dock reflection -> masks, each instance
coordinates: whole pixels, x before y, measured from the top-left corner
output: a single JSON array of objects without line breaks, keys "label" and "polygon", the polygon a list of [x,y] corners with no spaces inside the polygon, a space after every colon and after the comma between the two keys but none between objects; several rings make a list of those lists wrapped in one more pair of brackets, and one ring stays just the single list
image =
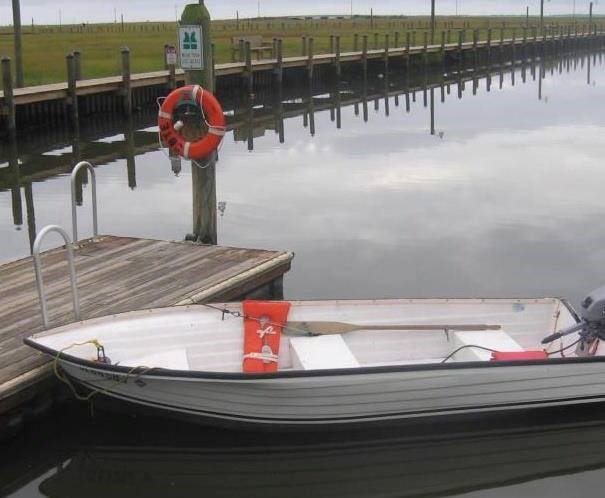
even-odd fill
[{"label": "dock reflection", "polygon": [[[238,97],[230,96],[223,103],[228,115],[228,127],[235,142],[244,142],[249,152],[254,150],[256,140],[273,131],[280,145],[287,142],[285,121],[302,117],[302,124],[312,137],[317,133],[316,118],[318,113],[329,111],[331,121],[338,130],[343,128],[342,108],[353,107],[355,117],[360,115],[364,122],[370,121],[369,103],[373,102],[374,110],[390,117],[396,116],[391,106],[398,108],[402,98],[407,114],[418,108],[414,105],[419,91],[422,96],[422,106],[427,108],[427,133],[444,138],[445,132],[439,130],[439,104],[445,104],[453,85],[458,99],[469,93],[467,87],[472,85],[471,93],[475,95],[482,89],[491,93],[494,79],[498,77],[498,87],[502,90],[508,81],[515,87],[519,75],[523,84],[537,81],[537,99],[546,103],[549,99],[544,94],[544,81],[564,72],[586,71],[586,84],[593,86],[597,84],[592,78],[592,68],[603,65],[603,52],[571,54],[560,58],[551,57],[522,60],[515,64],[501,61],[488,66],[468,67],[460,66],[459,70],[447,73],[422,71],[415,74],[401,70],[375,74],[361,74],[359,78],[340,79],[332,78],[288,89],[279,88],[274,94]],[[19,137],[19,143],[0,143],[0,191],[10,191],[12,207],[11,219],[16,229],[20,229],[24,223],[23,208],[24,197],[30,245],[36,233],[35,206],[32,184],[59,175],[69,173],[78,160],[87,160],[96,166],[123,159],[126,165],[125,180],[132,190],[137,186],[137,157],[159,148],[156,127],[156,109],[145,108],[126,119],[100,114],[88,120],[81,129],[58,128],[49,133]],[[181,158],[169,157],[170,169],[177,176],[182,168]],[[82,186],[86,184],[86,171],[77,183],[77,200],[82,201]],[[207,216],[207,220],[217,220],[215,211]],[[209,226],[215,226],[216,222],[209,221]],[[194,198],[194,206],[201,206]],[[194,230],[200,224],[194,221]],[[205,237],[210,241],[217,237]]]}]

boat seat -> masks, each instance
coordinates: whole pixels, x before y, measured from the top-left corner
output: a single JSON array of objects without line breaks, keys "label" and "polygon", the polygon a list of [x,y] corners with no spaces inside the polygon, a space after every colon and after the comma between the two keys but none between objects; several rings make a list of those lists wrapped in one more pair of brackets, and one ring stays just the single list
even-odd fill
[{"label": "boat seat", "polygon": [[326,336],[304,337],[290,337],[290,349],[292,360],[293,369],[304,370],[346,368],[352,368],[359,367],[359,363],[348,347],[341,335],[324,335]]},{"label": "boat seat", "polygon": [[[463,346],[472,345],[480,346],[498,351],[509,352],[520,352],[524,350],[510,335],[501,330],[488,330],[484,331],[457,331],[453,332],[454,340],[453,350]],[[453,358],[457,361],[490,361],[491,357],[491,351],[477,348],[468,347],[456,353]]]}]

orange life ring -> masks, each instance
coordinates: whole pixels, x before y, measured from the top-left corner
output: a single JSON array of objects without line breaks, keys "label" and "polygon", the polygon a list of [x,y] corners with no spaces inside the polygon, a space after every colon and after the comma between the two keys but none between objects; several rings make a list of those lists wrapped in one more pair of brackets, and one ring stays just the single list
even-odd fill
[{"label": "orange life ring", "polygon": [[[158,123],[161,141],[166,146],[174,153],[187,159],[199,160],[206,157],[218,148],[226,131],[226,122],[221,105],[213,94],[198,85],[188,85],[174,90],[167,96],[161,106],[158,116]],[[194,142],[187,141],[181,133],[178,121],[174,123],[173,112],[178,104],[187,100],[195,102],[202,110],[208,129],[207,134],[199,140]]]}]

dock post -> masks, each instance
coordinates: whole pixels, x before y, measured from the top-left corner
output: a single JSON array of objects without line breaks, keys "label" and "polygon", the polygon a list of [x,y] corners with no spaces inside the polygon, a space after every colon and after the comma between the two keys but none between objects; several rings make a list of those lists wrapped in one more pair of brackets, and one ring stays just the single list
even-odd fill
[{"label": "dock post", "polygon": [[390,36],[387,32],[385,35],[384,57],[384,64],[385,76],[388,72],[389,66],[389,48]]},{"label": "dock post", "polygon": [[487,52],[487,62],[489,66],[489,64],[491,60],[491,53],[492,33],[492,28],[488,28],[487,33],[487,46],[486,44]]},{"label": "dock post", "polygon": [[341,75],[341,50],[340,35],[337,35],[335,39],[335,69],[337,78],[340,79]]},{"label": "dock post", "polygon": [[15,60],[15,85],[18,89],[24,86],[23,60],[22,55],[22,38],[21,23],[20,4],[20,0],[12,0],[13,25]]},{"label": "dock post", "polygon": [[301,39],[301,54],[302,56],[306,56],[307,54],[307,38],[306,36],[302,36]]},{"label": "dock post", "polygon": [[378,49],[378,45],[379,33],[374,33],[374,42],[373,46],[374,50],[376,50]]},{"label": "dock post", "polygon": [[363,75],[364,81],[367,80],[367,62],[368,42],[367,35],[363,35],[362,40],[362,65]]},{"label": "dock post", "polygon": [[71,53],[66,56],[68,95],[67,101],[70,113],[71,124],[74,128],[78,128],[79,124],[79,120],[78,101],[76,85],[76,73],[74,55],[75,54]]},{"label": "dock post", "polygon": [[445,65],[446,58],[445,45],[445,38],[446,34],[444,30],[441,33],[441,49],[440,47],[441,53],[441,62],[444,67]]},{"label": "dock post", "polygon": [[75,76],[76,81],[78,81],[82,80],[81,61],[81,54],[80,50],[75,49],[73,53],[74,54]]},{"label": "dock post", "polygon": [[423,60],[425,68],[428,66],[428,42],[429,34],[425,30],[424,34],[423,43]]},{"label": "dock post", "polygon": [[314,67],[314,38],[310,37],[308,40],[308,54],[307,65],[308,79],[310,83],[313,79]]},{"label": "dock post", "polygon": [[526,60],[527,58],[527,27],[524,27],[523,30],[522,48],[523,52],[523,59]]},{"label": "dock post", "polygon": [[[216,167],[217,153],[214,152],[206,158],[201,166],[196,163],[191,165],[192,185],[192,202],[193,206],[192,217],[193,235],[186,238],[207,244],[217,244],[217,213],[216,190]],[[211,44],[211,19],[203,0],[198,3],[186,5],[181,17],[181,24],[188,25],[201,25],[203,54],[201,68],[188,70],[184,73],[187,84],[197,84],[209,90],[214,92],[212,73],[213,66]]]},{"label": "dock post", "polygon": [[13,86],[11,70],[11,61],[9,57],[5,56],[1,59],[4,102],[4,106],[7,118],[7,126],[10,142],[14,143],[16,139],[16,110],[13,92]]},{"label": "dock post", "polygon": [[462,68],[463,62],[463,54],[462,50],[463,40],[464,35],[462,30],[461,29],[458,33],[458,45],[457,49],[458,59],[458,71],[460,72]]},{"label": "dock post", "polygon": [[245,62],[245,43],[244,39],[239,39],[238,42],[238,56],[239,62]]},{"label": "dock post", "polygon": [[245,75],[248,94],[252,94],[253,90],[254,76],[252,66],[251,45],[250,41],[245,41]]},{"label": "dock post", "polygon": [[359,46],[358,44],[359,40],[359,36],[356,32],[353,37],[353,51],[356,52],[359,50]]},{"label": "dock post", "polygon": [[332,33],[329,37],[329,53],[332,54],[335,52],[335,37]]},{"label": "dock post", "polygon": [[512,58],[513,66],[514,68],[514,63],[516,60],[516,29],[514,28],[512,32]]},{"label": "dock post", "polygon": [[399,48],[400,38],[400,32],[398,31],[397,30],[394,34],[394,46],[395,48]]},{"label": "dock post", "polygon": [[411,35],[409,31],[406,34],[406,43],[405,56],[406,74],[409,73],[410,65],[410,57],[411,39]]},{"label": "dock post", "polygon": [[123,109],[126,114],[131,114],[132,110],[132,98],[131,83],[130,60],[130,51],[128,47],[124,47],[121,49],[122,61],[122,82],[123,104]]},{"label": "dock post", "polygon": [[478,46],[479,30],[474,28],[473,33],[473,49],[474,67],[476,68],[478,64]]},{"label": "dock post", "polygon": [[277,84],[281,87],[283,80],[283,40],[280,38],[276,40],[276,60],[275,75]]}]

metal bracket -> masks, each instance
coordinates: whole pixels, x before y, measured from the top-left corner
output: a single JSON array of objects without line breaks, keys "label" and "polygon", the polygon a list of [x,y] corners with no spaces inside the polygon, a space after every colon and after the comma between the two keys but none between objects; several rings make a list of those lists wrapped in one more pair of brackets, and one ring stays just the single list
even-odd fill
[{"label": "metal bracket", "polygon": [[67,251],[73,304],[75,319],[80,321],[80,311],[74,259],[74,253],[72,245],[68,235],[62,227],[55,225],[50,225],[43,228],[38,234],[33,245],[33,256],[38,295],[40,302],[44,328],[48,328],[49,322],[48,313],[41,269],[40,246],[43,239],[47,234],[54,231],[60,234],[64,240]]},{"label": "metal bracket", "polygon": [[97,207],[96,186],[96,177],[94,168],[89,162],[83,161],[75,166],[71,174],[71,193],[72,215],[72,227],[73,241],[75,244],[78,240],[77,231],[77,219],[76,196],[76,177],[79,170],[85,167],[90,171],[92,180],[92,202],[93,224],[93,236],[98,237]]}]

